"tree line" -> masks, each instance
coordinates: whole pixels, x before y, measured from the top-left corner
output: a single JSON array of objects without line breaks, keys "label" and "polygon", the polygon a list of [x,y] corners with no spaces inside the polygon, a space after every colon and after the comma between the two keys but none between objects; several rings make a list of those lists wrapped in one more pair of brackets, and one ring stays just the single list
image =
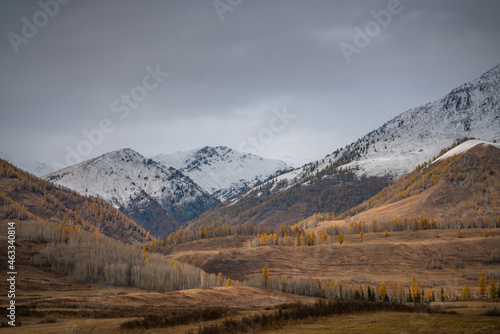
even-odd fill
[{"label": "tree line", "polygon": [[129,286],[152,291],[162,292],[198,288],[208,288],[217,286],[217,277],[212,274],[208,274],[196,267],[174,261],[168,261],[161,255],[149,252],[140,244],[125,244],[97,233],[89,233],[81,228],[69,229],[62,225],[58,226],[52,223],[32,221],[23,221],[16,224],[18,237],[30,240],[47,242],[46,248],[33,258],[33,264],[41,267],[48,268],[67,276],[79,283],[101,283],[114,286]]},{"label": "tree line", "polygon": [[[23,221],[28,219],[43,222],[50,221],[63,224],[69,228],[74,227],[75,229],[79,227],[91,233],[100,233],[129,242],[142,242],[152,238],[148,232],[134,221],[118,210],[99,198],[81,195],[74,191],[37,177],[18,168],[4,160],[0,159],[0,179],[6,180],[0,192],[0,218]],[[36,205],[27,208],[15,199],[20,199],[25,192],[35,194]]]},{"label": "tree line", "polygon": [[489,283],[483,270],[478,281],[477,294],[472,294],[469,286],[465,283],[461,291],[458,291],[450,288],[445,290],[443,287],[436,291],[430,287],[426,288],[419,286],[415,273],[412,276],[410,285],[406,287],[394,281],[388,285],[384,283],[377,287],[368,286],[355,286],[351,284],[346,284],[332,280],[327,280],[295,278],[284,275],[278,276],[272,276],[269,271],[269,267],[265,265],[262,270],[262,274],[250,279],[243,284],[247,285],[268,288],[283,292],[321,298],[326,298],[332,300],[361,300],[374,302],[377,301],[387,301],[401,303],[407,302],[424,303],[428,303],[436,301],[468,300],[474,298],[483,298],[487,296],[490,299],[495,299],[499,297],[499,292],[500,286],[495,281],[493,277]]}]

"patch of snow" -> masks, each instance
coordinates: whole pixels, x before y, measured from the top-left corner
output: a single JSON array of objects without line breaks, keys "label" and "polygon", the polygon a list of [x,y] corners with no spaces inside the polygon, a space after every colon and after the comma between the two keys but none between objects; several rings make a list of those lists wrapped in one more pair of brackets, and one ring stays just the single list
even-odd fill
[{"label": "patch of snow", "polygon": [[48,175],[44,178],[67,187],[85,195],[100,197],[117,208],[128,205],[132,199],[149,196],[157,200],[160,205],[180,205],[194,201],[205,192],[179,171],[171,167],[167,168],[149,159],[130,149],[122,149],[101,156],[66,168]]},{"label": "patch of snow", "polygon": [[500,144],[497,144],[480,140],[469,140],[457,146],[444,154],[432,162],[437,162],[443,160],[445,160],[456,155],[459,155],[464,153],[476,146],[482,144],[486,145],[490,145],[500,149]]},{"label": "patch of snow", "polygon": [[[331,166],[344,155],[354,157],[354,160],[340,167],[349,168],[359,177],[364,176],[391,176],[396,178],[412,170],[418,165],[430,160],[437,156],[442,149],[451,146],[456,140],[466,137],[473,137],[485,141],[500,140],[500,64],[474,81],[458,87],[439,100],[408,110],[356,141],[322,159],[308,164],[268,181],[273,183],[272,191],[281,192],[296,184],[304,184],[307,178],[322,170]],[[252,189],[243,196],[254,194],[256,190]],[[282,180],[287,180],[286,187],[279,184]]]},{"label": "patch of snow", "polygon": [[153,159],[164,166],[178,169],[192,180],[208,193],[217,196],[220,201],[224,201],[245,190],[251,188],[282,171],[290,170],[290,166],[280,160],[266,159],[252,154],[239,152],[223,146],[217,147],[205,147],[201,149],[154,156]]}]

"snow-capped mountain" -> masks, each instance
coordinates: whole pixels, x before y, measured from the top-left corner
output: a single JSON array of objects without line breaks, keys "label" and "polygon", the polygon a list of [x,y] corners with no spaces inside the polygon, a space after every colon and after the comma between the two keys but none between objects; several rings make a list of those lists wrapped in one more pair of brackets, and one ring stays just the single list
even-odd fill
[{"label": "snow-capped mountain", "polygon": [[418,165],[438,155],[441,149],[449,146],[458,139],[466,137],[472,137],[487,141],[500,140],[500,64],[475,80],[454,89],[447,95],[438,100],[412,109],[394,118],[375,130],[342,149],[337,150],[323,159],[306,165],[291,172],[277,177],[274,181],[286,180],[289,185],[301,182],[311,175],[335,165],[354,170],[358,176],[381,176],[388,175],[392,177],[397,177],[412,170]]},{"label": "snow-capped mountain", "polygon": [[[166,167],[130,149],[121,149],[47,175],[46,179],[74,190],[82,194],[99,197],[128,214],[146,228],[151,228],[152,224],[160,229],[157,234],[161,235],[168,231],[174,230],[182,223],[192,218],[217,204],[217,200],[213,198],[180,171],[172,167]],[[173,226],[158,226],[158,218]],[[156,214],[152,215],[153,210]]]},{"label": "snow-capped mountain", "polygon": [[430,160],[459,139],[471,137],[491,142],[500,140],[500,64],[475,80],[452,90],[449,94],[438,100],[406,111],[353,143],[335,151],[324,158],[273,178],[217,207],[191,223],[196,226],[207,224],[213,217],[222,218],[228,224],[245,224],[270,225],[291,224],[316,212],[343,212],[358,205],[378,192],[396,178],[412,170],[418,165]]},{"label": "snow-capped mountain", "polygon": [[170,154],[163,154],[155,156],[152,159],[167,167],[170,166],[180,170],[184,174],[190,178],[203,189],[207,192],[216,196],[220,201],[224,201],[229,198],[236,195],[241,192],[251,188],[273,176],[276,176],[283,171],[287,171],[291,169],[287,164],[279,160],[266,159],[252,154],[239,152],[223,146],[213,147],[208,146],[200,149]]},{"label": "snow-capped mountain", "polygon": [[40,177],[48,174],[54,171],[52,167],[42,162],[37,161],[28,159],[23,159],[17,158],[5,152],[0,152],[0,157],[5,160],[6,160],[20,168],[36,176]]}]

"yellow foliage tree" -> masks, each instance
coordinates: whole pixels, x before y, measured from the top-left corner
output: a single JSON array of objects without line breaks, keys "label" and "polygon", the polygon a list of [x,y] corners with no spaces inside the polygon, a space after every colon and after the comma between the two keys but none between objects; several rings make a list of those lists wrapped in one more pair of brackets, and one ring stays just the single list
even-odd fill
[{"label": "yellow foliage tree", "polygon": [[269,278],[269,274],[268,265],[266,264],[263,269],[263,273],[262,271],[265,286],[267,289]]},{"label": "yellow foliage tree", "polygon": [[380,297],[381,300],[383,301],[387,300],[387,291],[386,287],[384,283],[382,283],[382,284],[378,291],[379,291]]},{"label": "yellow foliage tree", "polygon": [[267,236],[264,232],[260,237],[260,241],[262,246],[265,246],[267,243]]},{"label": "yellow foliage tree", "polygon": [[226,284],[228,286],[232,286],[232,280],[229,278],[228,277]]},{"label": "yellow foliage tree", "polygon": [[359,235],[359,239],[361,243],[363,240],[364,233],[362,230]]},{"label": "yellow foliage tree", "polygon": [[470,299],[470,289],[468,285],[466,284],[464,284],[462,291],[461,296],[463,300],[467,300]]},{"label": "yellow foliage tree", "polygon": [[483,270],[481,273],[480,279],[478,281],[478,289],[477,291],[479,295],[484,296],[486,292],[487,280],[485,275],[485,271]]},{"label": "yellow foliage tree", "polygon": [[340,233],[337,237],[339,244],[342,244],[344,241],[344,237],[342,233]]},{"label": "yellow foliage tree", "polygon": [[388,232],[389,231],[385,230],[384,235],[384,237],[388,237]]},{"label": "yellow foliage tree", "polygon": [[220,287],[224,285],[224,281],[223,276],[221,272],[218,273],[217,286],[219,286]]},{"label": "yellow foliage tree", "polygon": [[420,291],[417,283],[415,274],[413,274],[412,277],[412,284],[410,289],[411,295],[412,298],[414,302],[418,302],[420,299]]}]

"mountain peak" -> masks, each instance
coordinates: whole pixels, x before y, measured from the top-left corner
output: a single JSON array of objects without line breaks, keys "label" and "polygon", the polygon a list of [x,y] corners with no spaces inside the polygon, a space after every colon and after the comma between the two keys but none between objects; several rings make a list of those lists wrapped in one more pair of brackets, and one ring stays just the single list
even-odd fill
[{"label": "mountain peak", "polygon": [[[216,208],[206,216],[217,215],[226,218],[227,224],[244,224],[250,222],[256,224],[275,224],[290,223],[298,217],[310,215],[314,212],[341,211],[346,202],[345,194],[355,195],[349,201],[349,208],[354,207],[370,197],[367,192],[372,190],[374,195],[391,181],[411,171],[416,167],[438,155],[442,149],[450,146],[463,138],[477,138],[489,142],[500,139],[500,66],[496,66],[476,80],[456,88],[440,99],[411,109],[395,117],[356,141],[319,160],[278,176],[244,193],[230,201],[225,205]],[[295,209],[293,218],[280,212],[283,207]],[[242,212],[236,217],[231,216],[230,211]],[[349,183],[347,191],[341,190]]]},{"label": "mountain peak", "polygon": [[124,148],[117,150],[105,154],[102,156],[116,156],[134,158],[144,158],[141,154],[134,150],[130,148]]},{"label": "mountain peak", "polygon": [[483,74],[479,79],[499,78],[500,76],[500,64],[497,65],[488,71]]},{"label": "mountain peak", "polygon": [[150,230],[153,234],[162,236],[166,233],[173,231],[183,223],[217,204],[217,200],[209,195],[189,178],[180,171],[172,167],[165,167],[151,159],[146,158],[137,152],[129,148],[123,148],[80,163],[50,174],[44,178],[65,186],[82,194],[99,197],[128,214],[142,225]]},{"label": "mountain peak", "polygon": [[215,147],[205,146],[206,147],[185,152],[158,155],[152,158],[164,166],[171,166],[180,170],[210,194],[214,194],[222,201],[227,199],[262,182],[284,170],[289,170],[290,168],[287,164],[278,160],[266,159],[251,154],[239,152],[225,146],[219,146]]}]

